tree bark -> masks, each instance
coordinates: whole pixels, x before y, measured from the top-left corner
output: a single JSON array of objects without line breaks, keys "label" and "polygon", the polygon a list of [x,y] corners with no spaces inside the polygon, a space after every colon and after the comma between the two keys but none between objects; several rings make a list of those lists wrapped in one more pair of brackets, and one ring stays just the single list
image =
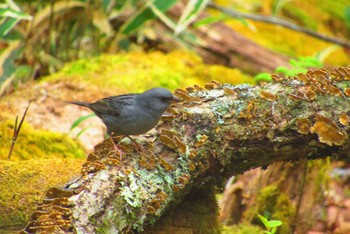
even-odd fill
[{"label": "tree bark", "polygon": [[203,88],[197,86],[175,92],[183,101],[169,109],[170,115],[164,117],[162,123],[157,126],[156,130],[136,139],[145,147],[146,152],[137,152],[133,144],[125,138],[119,142],[119,146],[126,154],[120,162],[120,156],[115,153],[109,140],[97,145],[95,151],[90,154],[82,170],[82,177],[60,189],[51,189],[26,228],[25,232],[45,231],[89,233],[104,232],[108,233],[142,231],[145,225],[152,225],[173,206],[184,198],[192,188],[205,184],[218,184],[224,178],[258,167],[264,167],[276,161],[296,161],[302,159],[308,160],[330,156],[334,159],[346,161],[350,160],[348,135],[350,131],[349,124],[350,102],[350,67],[333,69],[329,68],[314,70],[287,79],[274,75],[273,82],[256,86],[220,84],[216,82],[210,83]]}]

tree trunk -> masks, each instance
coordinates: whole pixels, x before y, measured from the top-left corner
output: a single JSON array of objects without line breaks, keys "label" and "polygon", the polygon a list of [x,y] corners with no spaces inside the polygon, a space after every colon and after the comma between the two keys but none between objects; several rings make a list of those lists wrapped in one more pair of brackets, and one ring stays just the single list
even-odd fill
[{"label": "tree trunk", "polygon": [[142,231],[146,225],[152,225],[163,215],[169,213],[170,208],[181,201],[192,189],[204,184],[213,185],[221,182],[223,178],[279,161],[296,161],[302,159],[312,159],[330,156],[334,159],[350,160],[348,135],[350,131],[349,124],[350,102],[350,67],[344,68],[311,70],[306,74],[300,74],[293,78],[284,79],[275,75],[273,82],[259,86],[219,84],[215,82],[207,84],[204,90],[198,86],[174,92],[184,101],[169,109],[170,115],[164,117],[162,123],[157,126],[156,130],[137,138],[148,152],[137,152],[133,144],[125,139],[119,142],[119,146],[126,154],[122,160],[113,150],[112,144],[108,140],[96,146],[95,152],[91,153],[82,170],[82,177],[60,189],[51,189],[25,230],[31,232],[46,230],[85,233],[104,232],[108,233]]}]

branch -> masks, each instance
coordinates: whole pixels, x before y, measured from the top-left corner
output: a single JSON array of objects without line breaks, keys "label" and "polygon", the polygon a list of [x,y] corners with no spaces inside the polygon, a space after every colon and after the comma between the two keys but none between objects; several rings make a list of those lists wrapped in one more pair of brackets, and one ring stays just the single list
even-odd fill
[{"label": "branch", "polygon": [[243,13],[228,9],[224,7],[222,7],[214,3],[209,3],[207,6],[220,11],[230,16],[237,18],[245,18],[253,20],[282,26],[289,29],[300,32],[302,32],[313,37],[329,42],[334,43],[347,48],[350,48],[350,42],[346,41],[336,38],[327,36],[305,28],[299,26],[281,18],[272,16],[268,16],[252,14]]},{"label": "branch", "polygon": [[296,161],[302,159],[324,158],[328,156],[340,160],[350,160],[348,136],[350,132],[349,122],[350,104],[350,67],[343,68],[311,70],[306,74],[300,74],[295,77],[286,79],[273,74],[274,81],[268,84],[255,86],[243,85],[234,86],[215,82],[207,84],[204,89],[197,86],[174,92],[184,101],[169,110],[171,114],[163,118],[163,123],[158,125],[155,131],[138,138],[148,153],[137,152],[126,138],[120,141],[118,147],[122,148],[126,154],[123,161],[119,162],[119,155],[115,155],[112,145],[109,140],[100,143],[89,156],[82,170],[82,177],[61,189],[55,188],[49,190],[43,204],[39,206],[25,230],[28,233],[43,231],[93,233],[97,231],[106,233],[140,231],[147,225],[153,224],[172,206],[181,200],[193,188],[204,183],[214,184],[229,176],[240,173],[256,167],[266,166],[277,161]]}]

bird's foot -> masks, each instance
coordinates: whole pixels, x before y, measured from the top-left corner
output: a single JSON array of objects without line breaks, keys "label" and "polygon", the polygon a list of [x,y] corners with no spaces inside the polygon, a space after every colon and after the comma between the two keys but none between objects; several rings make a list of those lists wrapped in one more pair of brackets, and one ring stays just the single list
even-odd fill
[{"label": "bird's foot", "polygon": [[140,144],[135,141],[134,139],[129,136],[127,136],[133,143],[137,149],[138,152],[141,152],[146,153],[147,152],[145,148]]},{"label": "bird's foot", "polygon": [[122,161],[124,153],[115,143],[112,136],[111,138],[110,136],[111,141],[113,145],[113,147],[116,153],[119,154],[120,158],[120,162]]}]

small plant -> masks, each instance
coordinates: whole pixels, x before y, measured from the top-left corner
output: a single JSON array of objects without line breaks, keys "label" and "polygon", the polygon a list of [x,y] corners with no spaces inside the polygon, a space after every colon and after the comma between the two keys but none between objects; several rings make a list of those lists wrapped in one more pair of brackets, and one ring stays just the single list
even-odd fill
[{"label": "small plant", "polygon": [[265,72],[257,74],[254,78],[255,82],[270,82],[272,80],[271,75],[270,73],[266,73]]},{"label": "small plant", "polygon": [[323,66],[322,64],[317,58],[313,57],[301,57],[297,60],[293,59],[292,58],[289,62],[292,68],[288,68],[283,66],[276,68],[275,72],[277,73],[281,73],[288,77],[289,76],[294,76],[300,73],[306,73],[308,69],[308,68],[315,67],[320,68]]},{"label": "small plant", "polygon": [[[275,73],[279,73],[284,75],[286,77],[291,77],[295,76],[300,73],[305,73],[309,70],[308,69],[313,67],[320,68],[324,65],[320,62],[320,58],[319,60],[320,55],[315,55],[317,56],[304,57],[300,57],[298,60],[292,59],[289,62],[290,66],[291,65],[290,69],[289,67],[282,66],[278,67],[275,69]],[[264,81],[265,82],[269,82],[272,80],[271,75],[272,74],[266,73],[258,73],[254,78],[255,82],[260,82]]]},{"label": "small plant", "polygon": [[277,227],[282,225],[282,221],[278,220],[269,220],[263,216],[259,214],[257,214],[259,218],[262,222],[267,230],[268,231],[264,231],[264,233],[271,234],[272,234],[276,233],[277,229]]}]

